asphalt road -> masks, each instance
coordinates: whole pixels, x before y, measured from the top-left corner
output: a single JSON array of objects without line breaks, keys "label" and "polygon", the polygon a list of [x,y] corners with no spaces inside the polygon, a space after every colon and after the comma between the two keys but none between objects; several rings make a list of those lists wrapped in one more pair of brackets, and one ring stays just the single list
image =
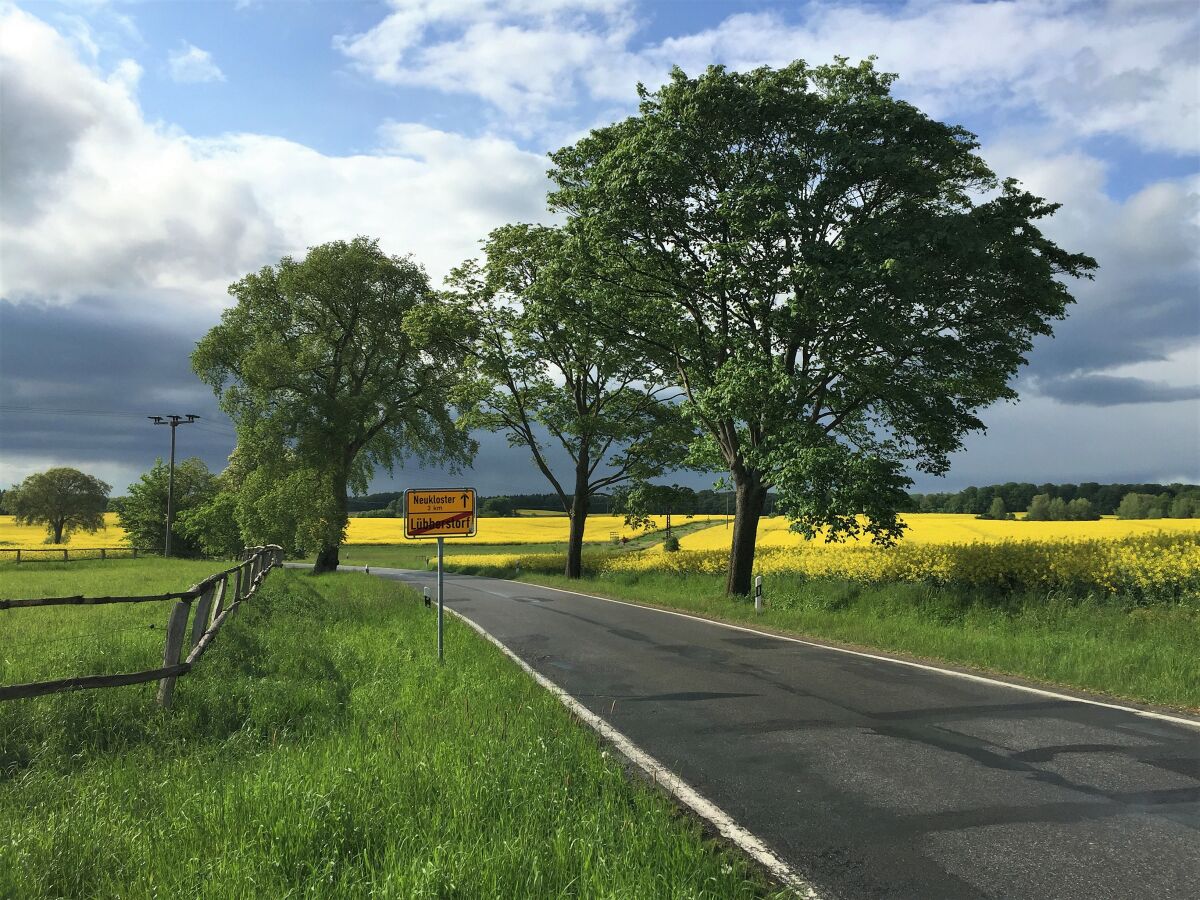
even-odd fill
[{"label": "asphalt road", "polygon": [[[892,897],[933,898],[1200,898],[1200,728],[893,663],[740,631],[652,610],[504,580],[447,575],[447,604],[480,626],[672,770],[763,841],[828,898]],[[432,573],[373,569],[374,574],[433,586]],[[449,665],[456,651],[451,641],[445,648]]]}]

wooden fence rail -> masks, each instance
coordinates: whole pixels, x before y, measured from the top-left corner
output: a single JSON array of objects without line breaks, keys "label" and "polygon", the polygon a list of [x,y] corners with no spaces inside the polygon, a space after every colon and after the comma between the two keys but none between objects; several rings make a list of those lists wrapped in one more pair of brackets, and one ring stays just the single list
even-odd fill
[{"label": "wooden fence rail", "polygon": [[61,554],[59,561],[101,560],[123,558],[138,558],[139,554],[156,554],[161,552],[161,548],[115,547],[99,548],[72,547],[50,548],[16,548],[0,547],[0,560],[7,558],[15,558],[16,563],[53,560]]},{"label": "wooden fence rail", "polygon": [[[158,702],[166,708],[170,708],[176,679],[188,673],[213,643],[217,633],[230,615],[256,592],[270,571],[283,563],[283,549],[276,545],[248,548],[242,563],[210,576],[185,591],[159,595],[120,597],[67,597],[0,600],[0,610],[63,605],[88,605],[175,600],[167,624],[162,667],[138,672],[86,676],[0,687],[0,701],[28,698],[57,692],[127,685],[158,680]],[[195,607],[190,638],[191,648],[186,658],[181,660],[187,624],[194,601]],[[231,579],[234,583],[232,598],[228,595]]]}]

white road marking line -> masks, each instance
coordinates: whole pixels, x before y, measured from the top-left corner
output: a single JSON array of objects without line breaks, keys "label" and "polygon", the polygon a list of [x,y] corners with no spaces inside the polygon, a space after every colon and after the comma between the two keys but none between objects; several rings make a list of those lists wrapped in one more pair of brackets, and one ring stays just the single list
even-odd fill
[{"label": "white road marking line", "polygon": [[806,900],[820,900],[812,885],[799,876],[787,863],[777,856],[755,835],[739,825],[721,809],[703,796],[674,773],[599,716],[589,710],[569,693],[535,670],[499,640],[471,619],[447,606],[447,610],[496,646],[544,688],[549,691],[579,718],[612,744],[682,803],[709,822],[725,837],[768,869],[775,878],[793,889]]},{"label": "white road marking line", "polygon": [[936,666],[818,643],[794,637],[759,630],[677,611],[574,591],[541,585],[534,582],[520,582],[507,579],[494,579],[514,584],[530,585],[557,592],[628,606],[633,608],[677,616],[704,623],[829,651],[847,654],[943,674],[978,682],[1009,688],[1046,697],[1132,713],[1141,717],[1156,719],[1190,727],[1200,729],[1200,720],[1191,719],[1107,702],[1078,697],[974,674],[961,672]]}]

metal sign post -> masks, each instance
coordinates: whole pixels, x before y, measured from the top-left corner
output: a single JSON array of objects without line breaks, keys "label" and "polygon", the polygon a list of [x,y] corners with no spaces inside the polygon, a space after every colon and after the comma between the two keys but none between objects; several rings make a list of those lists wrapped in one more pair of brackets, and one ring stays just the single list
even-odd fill
[{"label": "metal sign post", "polygon": [[[404,497],[405,525],[404,531],[406,539],[420,539],[437,538],[437,650],[439,663],[444,660],[444,539],[448,537],[469,537],[476,534],[476,493],[473,488],[407,489]],[[425,605],[430,606],[429,589],[425,587]]]},{"label": "metal sign post", "polygon": [[437,618],[437,648],[439,663],[443,662],[443,562],[444,538],[439,536],[437,540],[438,549],[437,558],[437,599],[438,603]]}]

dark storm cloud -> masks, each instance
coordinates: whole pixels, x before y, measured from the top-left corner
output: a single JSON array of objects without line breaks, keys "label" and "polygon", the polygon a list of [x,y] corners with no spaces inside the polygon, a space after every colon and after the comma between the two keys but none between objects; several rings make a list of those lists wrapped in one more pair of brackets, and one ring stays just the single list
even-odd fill
[{"label": "dark storm cloud", "polygon": [[202,416],[201,422],[178,431],[178,456],[201,456],[211,468],[221,469],[234,443],[229,421],[219,412],[212,394],[190,371],[189,356],[199,335],[125,318],[103,305],[85,302],[69,307],[0,304],[0,450],[6,458],[48,457],[98,463],[141,471],[169,451],[169,429],[152,426],[146,415],[193,412]]},{"label": "dark storm cloud", "polygon": [[1060,402],[1069,404],[1105,407],[1126,404],[1168,403],[1178,401],[1200,399],[1200,385],[1179,386],[1138,378],[1101,375],[1081,375],[1038,380],[1038,388],[1042,394]]},{"label": "dark storm cloud", "polygon": [[1162,360],[1173,351],[1200,341],[1200,275],[1189,268],[1181,267],[1173,272],[1145,273],[1139,278],[1108,278],[1106,273],[1097,275],[1097,283],[1072,286],[1078,302],[1069,308],[1067,319],[1054,325],[1054,338],[1038,339],[1030,358],[1030,372],[1050,381],[1059,376],[1100,370],[1133,363]]},{"label": "dark storm cloud", "polygon": [[[211,391],[192,374],[188,358],[196,342],[217,319],[198,317],[177,328],[132,319],[99,302],[83,302],[70,308],[0,304],[0,458],[66,459],[138,473],[149,467],[156,456],[166,456],[169,446],[169,429],[152,426],[145,416],[170,413],[199,413],[201,422],[178,429],[178,457],[200,456],[214,472],[223,468],[235,441],[231,423],[219,410]],[[484,433],[476,435],[481,447],[474,466],[456,474],[445,468],[397,464],[393,475],[379,471],[371,490],[397,490],[416,485],[472,484],[483,494],[540,493],[553,490],[523,448],[511,448],[503,435]],[[550,450],[547,458],[564,479],[569,474],[570,460],[561,452]],[[114,484],[115,492],[124,492],[125,484]]]}]

